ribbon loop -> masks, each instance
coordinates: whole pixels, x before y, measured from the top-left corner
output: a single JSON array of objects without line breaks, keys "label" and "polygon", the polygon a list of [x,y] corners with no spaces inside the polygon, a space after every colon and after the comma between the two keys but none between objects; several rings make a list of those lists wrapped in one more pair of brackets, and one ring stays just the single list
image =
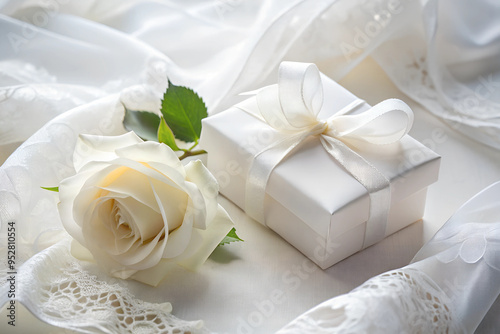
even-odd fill
[{"label": "ribbon loop", "polygon": [[407,104],[400,100],[396,99],[388,99],[374,106],[368,110],[362,113],[354,115],[334,115],[328,119],[329,126],[335,129],[335,134],[328,134],[331,136],[344,140],[354,139],[378,145],[383,145],[393,143],[399,141],[402,137],[408,133],[412,126],[414,117],[413,113]]},{"label": "ribbon loop", "polygon": [[309,126],[316,121],[317,116],[323,104],[323,89],[320,75],[318,69],[314,64],[287,62],[282,62],[279,69],[279,77],[278,81],[279,91],[279,97],[283,112],[290,125],[297,128],[303,128]]},{"label": "ribbon loop", "polygon": [[[370,214],[367,222],[363,248],[373,244],[384,238],[390,202],[390,181],[370,163],[346,145],[353,141],[361,141],[377,145],[384,145],[397,142],[410,131],[413,121],[413,111],[403,102],[396,99],[389,99],[378,104],[364,112],[354,115],[348,114],[365,102],[361,100],[355,100],[326,120],[321,120],[317,118],[323,103],[323,88],[319,71],[314,64],[283,62],[280,66],[278,83],[261,89],[255,97],[262,120],[278,131],[285,134],[284,139],[270,145],[255,155],[250,165],[247,177],[245,195],[245,210],[249,216],[265,224],[264,211],[264,201],[267,183],[274,168],[299,145],[310,136],[319,135],[323,146],[327,152],[339,162],[341,166],[362,184],[368,191],[370,198]],[[242,105],[241,110],[249,112]]]},{"label": "ribbon loop", "polygon": [[312,127],[318,123],[317,116],[323,104],[323,91],[320,74],[317,68],[314,64],[310,64],[289,62],[282,62],[279,69],[279,75],[278,84],[266,87],[258,92],[256,98],[262,116],[269,125],[281,132],[293,132],[302,131]]}]

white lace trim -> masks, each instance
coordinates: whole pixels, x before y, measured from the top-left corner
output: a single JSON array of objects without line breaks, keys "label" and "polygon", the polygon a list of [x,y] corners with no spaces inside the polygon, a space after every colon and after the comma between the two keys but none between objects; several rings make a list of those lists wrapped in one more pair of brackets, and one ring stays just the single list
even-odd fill
[{"label": "white lace trim", "polygon": [[415,269],[405,268],[376,276],[351,292],[324,302],[295,320],[279,332],[279,334],[305,333],[371,333],[427,333],[464,333],[463,329],[453,312],[452,305],[445,293],[425,274]]},{"label": "white lace trim", "polygon": [[186,321],[179,319],[171,314],[172,307],[170,303],[151,303],[136,299],[126,286],[127,282],[105,277],[97,277],[70,255],[67,242],[61,242],[34,256],[20,268],[17,278],[18,299],[36,316],[49,324],[83,333],[121,333],[206,334],[210,333],[204,326],[202,321]]}]

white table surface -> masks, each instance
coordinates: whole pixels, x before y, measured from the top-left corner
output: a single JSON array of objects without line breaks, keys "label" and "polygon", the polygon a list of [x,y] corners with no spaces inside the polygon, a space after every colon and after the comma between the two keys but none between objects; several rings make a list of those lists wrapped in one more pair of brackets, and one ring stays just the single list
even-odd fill
[{"label": "white table surface", "polygon": [[[248,218],[242,211],[225,198],[221,202],[234,219],[239,235],[246,241],[217,250],[198,273],[193,274],[180,270],[169,278],[158,291],[161,292],[160,300],[173,303],[174,315],[187,320],[203,319],[207,327],[217,333],[272,333],[308,309],[325,300],[349,291],[373,276],[408,264],[425,241],[429,240],[461,204],[486,186],[500,179],[500,153],[465,137],[449,127],[419,105],[410,100],[396,88],[376,63],[369,57],[339,83],[372,105],[386,98],[400,98],[409,104],[415,112],[415,123],[410,134],[442,156],[439,180],[429,188],[427,205],[423,221],[415,223],[387,238],[381,242],[352,256],[324,271],[320,269],[277,235]],[[6,312],[5,307],[0,315],[0,333],[72,333],[40,322],[18,304],[16,327],[6,326]],[[155,289],[145,294],[153,301],[159,300]],[[9,152],[0,152],[0,159],[5,159]],[[131,289],[142,289],[141,285],[130,284]]]}]

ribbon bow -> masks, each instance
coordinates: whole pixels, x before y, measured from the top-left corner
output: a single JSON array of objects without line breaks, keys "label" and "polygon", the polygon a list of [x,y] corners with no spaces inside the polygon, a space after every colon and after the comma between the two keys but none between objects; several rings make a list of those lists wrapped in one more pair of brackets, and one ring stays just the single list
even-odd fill
[{"label": "ribbon bow", "polygon": [[[261,116],[250,113],[284,135],[282,139],[265,148],[254,156],[249,169],[246,182],[245,209],[248,215],[264,224],[264,202],[266,186],[272,171],[291,151],[309,137],[318,135],[325,150],[333,157],[355,178],[367,189],[370,196],[370,213],[367,223],[363,249],[385,238],[385,229],[390,203],[390,181],[370,163],[345,144],[360,142],[382,145],[398,142],[410,129],[413,122],[413,111],[403,102],[396,99],[385,100],[362,113],[354,115],[347,115],[365,102],[361,100],[355,100],[324,121],[317,118],[323,104],[323,90],[320,73],[314,64],[282,62],[280,66],[278,83],[261,89],[250,103],[257,104]],[[244,101],[237,107],[249,113]]]}]

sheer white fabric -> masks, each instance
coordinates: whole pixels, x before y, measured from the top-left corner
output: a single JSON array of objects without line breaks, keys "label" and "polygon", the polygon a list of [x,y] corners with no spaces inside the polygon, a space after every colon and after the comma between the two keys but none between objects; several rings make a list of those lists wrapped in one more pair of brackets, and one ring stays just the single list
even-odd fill
[{"label": "sheer white fabric", "polygon": [[[70,159],[77,135],[83,133],[114,135],[122,133],[123,103],[134,109],[157,111],[159,99],[167,84],[167,76],[173,83],[193,87],[208,104],[210,113],[215,113],[240,100],[237,94],[260,87],[270,81],[282,59],[317,63],[320,70],[335,79],[342,77],[369,55],[375,58],[401,90],[457,129],[477,140],[496,148],[500,147],[499,101],[500,54],[499,4],[493,1],[432,0],[424,1],[357,0],[233,1],[157,1],[135,0],[120,1],[22,0],[2,0],[0,7],[0,146],[24,143],[0,168],[0,251],[5,252],[7,222],[16,221],[18,233],[18,268],[20,275],[30,275],[31,263],[22,263],[66,237],[56,210],[56,195],[39,188],[53,185],[75,172]],[[32,312],[51,304],[25,290],[22,300]],[[68,327],[77,314],[58,314],[57,326]],[[63,273],[67,277],[84,277],[84,271],[73,271],[69,265]],[[64,247],[58,246],[48,252],[65,254]],[[48,312],[36,314],[45,321],[51,321]],[[41,284],[29,289],[44,291],[49,286]],[[439,279],[427,273],[428,277],[440,286]],[[434,286],[422,277],[419,284]],[[458,316],[468,313],[458,307]],[[0,305],[6,301],[2,292]],[[127,296],[125,288],[118,291]]]},{"label": "sheer white fabric", "polygon": [[[226,1],[181,3],[173,1],[109,1],[104,4],[96,1],[88,1],[83,4],[68,0],[26,1],[4,1],[1,8],[0,30],[7,33],[1,41],[0,77],[3,88],[2,96],[11,96],[15,91],[26,92],[20,108],[2,108],[6,119],[23,119],[23,112],[38,104],[42,105],[28,128],[17,134],[5,130],[1,132],[2,143],[22,140],[53,116],[74,106],[135,84],[145,84],[161,92],[165,86],[166,72],[173,82],[189,85],[201,94],[215,113],[234,102],[234,95],[260,86],[284,58],[297,61],[317,62],[321,71],[338,80],[368,55],[373,55],[395,82],[401,90],[468,135],[491,146],[498,147],[499,127],[498,120],[500,63],[497,56],[500,51],[500,32],[497,25],[500,7],[495,1],[482,1],[471,8],[467,1],[361,1]],[[44,98],[30,99],[39,89],[44,89]]]}]

